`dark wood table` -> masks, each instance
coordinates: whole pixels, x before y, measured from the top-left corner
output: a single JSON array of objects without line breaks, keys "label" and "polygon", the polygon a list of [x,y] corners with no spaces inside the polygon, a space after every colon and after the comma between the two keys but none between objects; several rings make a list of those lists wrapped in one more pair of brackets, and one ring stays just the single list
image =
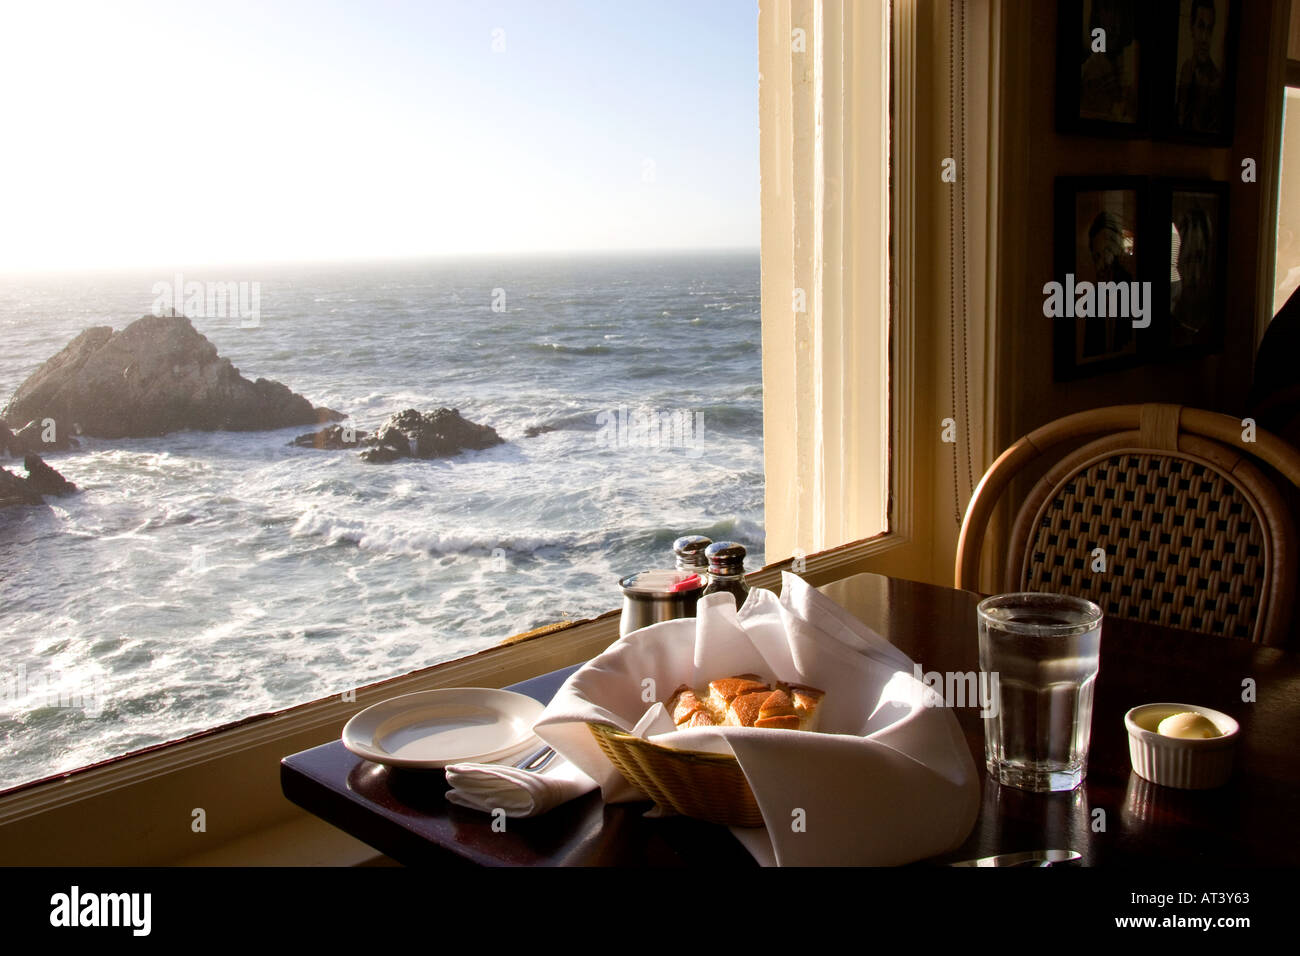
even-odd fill
[{"label": "dark wood table", "polygon": [[[1297,865],[1300,851],[1300,653],[1108,618],[1104,623],[1087,781],[1071,794],[1035,794],[1000,786],[984,774],[981,814],[969,838],[959,850],[927,863],[939,863],[1030,849],[1067,848],[1081,852],[1083,865]],[[337,741],[283,759],[281,785],[288,799],[402,863],[449,865],[756,865],[726,828],[681,818],[644,819],[648,804],[603,805],[596,791],[533,819],[509,819],[505,832],[493,832],[490,816],[447,803],[442,771],[392,771],[352,755]],[[823,591],[907,653],[925,671],[978,671],[976,594],[863,573],[823,587]],[[1181,791],[1150,785],[1131,772],[1123,716],[1131,706],[1158,701],[1193,703],[1230,713],[1241,725],[1234,776],[1226,787],[1209,791]],[[955,709],[978,767],[983,767],[983,727],[977,706]],[[546,702],[575,668],[567,668],[511,687]],[[1243,702],[1243,681],[1254,681],[1255,702]]]}]

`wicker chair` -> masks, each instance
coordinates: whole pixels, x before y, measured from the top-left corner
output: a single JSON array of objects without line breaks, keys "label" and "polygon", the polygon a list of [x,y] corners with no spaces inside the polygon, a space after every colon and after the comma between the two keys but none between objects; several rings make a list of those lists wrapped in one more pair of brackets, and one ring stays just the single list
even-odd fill
[{"label": "wicker chair", "polygon": [[[956,559],[956,587],[977,591],[981,544],[994,506],[1014,476],[1052,447],[1071,440],[1095,439],[1064,456],[1037,482],[1017,512],[1009,540],[1003,590],[1069,593],[1093,600],[1109,615],[1273,645],[1286,643],[1294,597],[1296,564],[1295,533],[1290,512],[1277,486],[1246,457],[1255,457],[1300,487],[1300,452],[1272,434],[1257,430],[1254,442],[1244,441],[1242,421],[1226,415],[1174,405],[1150,404],[1105,407],[1057,419],[1020,439],[994,462],[975,490],[962,525]],[[1097,548],[1104,550],[1105,569],[1102,573]]]}]

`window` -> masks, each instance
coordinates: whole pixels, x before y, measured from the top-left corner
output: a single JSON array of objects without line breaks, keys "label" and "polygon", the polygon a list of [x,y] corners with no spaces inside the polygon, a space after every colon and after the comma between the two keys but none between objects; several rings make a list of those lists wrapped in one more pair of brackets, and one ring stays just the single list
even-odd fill
[{"label": "window", "polygon": [[1283,117],[1277,214],[1276,259],[1272,315],[1276,315],[1295,291],[1300,288],[1300,86],[1288,85],[1286,89]]},{"label": "window", "polygon": [[[619,604],[618,577],[671,560],[672,538],[691,531],[747,544],[750,568],[764,564],[755,8],[752,1],[582,4],[557,12],[541,4],[332,5],[327,11],[280,5],[145,5],[129,16],[86,2],[74,15],[33,6],[8,25],[0,76],[30,93],[0,105],[5,128],[29,146],[0,155],[0,178],[10,184],[0,285],[0,382],[13,389],[89,326],[124,328],[146,313],[169,324],[127,347],[110,399],[15,401],[14,430],[36,420],[36,446],[81,493],[0,513],[0,575],[4,580],[0,790],[306,701],[343,697],[353,689],[491,648],[514,633],[600,614]],[[185,418],[183,383],[221,370],[193,359],[203,336],[248,377],[278,380],[317,406],[349,414],[323,448],[290,444],[316,423],[245,431],[184,430],[209,412]],[[409,452],[405,437],[369,450],[360,445],[405,408],[428,414],[444,406],[491,430],[483,445],[429,461],[362,461],[361,454]],[[160,421],[136,428],[133,374],[143,366]],[[78,449],[57,448],[74,426],[83,426]],[[165,363],[149,349],[176,342]]]},{"label": "window", "polygon": [[[783,400],[765,367],[762,389],[768,561],[808,554],[809,578],[870,568],[876,546],[892,549],[892,571],[927,565],[931,557],[922,528],[928,508],[895,501],[886,541],[854,542],[884,529],[890,493],[915,470],[910,435],[912,414],[930,416],[930,406],[913,409],[913,369],[911,275],[896,288],[895,325],[890,331],[889,246],[908,269],[916,208],[911,200],[890,204],[887,170],[891,22],[886,4],[759,3],[760,114],[764,132],[763,347],[769,349],[768,301],[791,303],[774,328],[780,348],[797,348],[793,335],[808,336],[820,363],[792,363]],[[431,686],[503,685],[590,657],[617,636],[617,617],[610,617],[462,658],[358,691],[355,702],[331,697],[76,774],[62,784],[31,788],[0,797],[0,828],[13,855],[44,862],[86,862],[76,820],[113,818],[115,825],[97,846],[102,861],[162,862],[194,858],[193,844],[155,824],[160,808],[188,805],[186,793],[201,787],[210,820],[234,821],[220,839],[245,863],[261,847],[303,845],[298,828],[311,823],[279,796],[276,763],[281,756],[336,737],[343,722],[366,703]],[[920,6],[902,2],[892,26],[905,108],[895,103],[894,137],[906,154],[893,174],[904,197],[913,195],[915,175],[909,169],[918,133],[914,103]],[[820,449],[809,466],[800,457],[793,438],[805,425],[787,416],[774,423],[770,413],[784,401],[803,402],[804,391],[821,396],[812,406]],[[780,545],[772,545],[771,523],[789,518],[771,496],[773,473],[784,457],[794,464],[789,473],[801,517],[786,524]],[[835,130],[801,147],[797,142],[816,110],[834,110]],[[805,31],[803,52],[820,65],[804,79],[793,56],[796,23]],[[784,207],[773,197],[790,194],[782,183],[798,188],[798,199]],[[793,289],[804,289],[806,314],[794,309]],[[777,584],[776,568],[755,576],[759,585]],[[786,233],[768,232],[769,215],[782,218]],[[787,284],[784,293],[771,300],[769,281]],[[915,553],[907,566],[897,559],[910,547]],[[293,836],[277,841],[269,833],[292,830]],[[808,325],[797,329],[794,316],[807,314]],[[898,218],[889,238],[890,211]],[[897,406],[889,408],[891,381]],[[849,66],[834,66],[841,52]],[[733,359],[720,355],[723,371]],[[783,259],[783,240],[793,254]]]},{"label": "window", "polygon": [[1293,1],[1279,12],[1287,27],[1284,79],[1284,95],[1281,105],[1281,120],[1277,183],[1275,247],[1272,308],[1267,317],[1275,316],[1300,285],[1300,174],[1297,170],[1300,165],[1300,9]]}]

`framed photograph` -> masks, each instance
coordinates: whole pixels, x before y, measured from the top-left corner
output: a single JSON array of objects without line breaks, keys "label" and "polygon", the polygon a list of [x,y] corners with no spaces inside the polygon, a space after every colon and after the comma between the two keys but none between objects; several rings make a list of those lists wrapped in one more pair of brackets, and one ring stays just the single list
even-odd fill
[{"label": "framed photograph", "polygon": [[1143,43],[1147,5],[1129,0],[1058,0],[1056,125],[1059,132],[1136,138],[1147,135],[1148,92],[1144,82]]},{"label": "framed photograph", "polygon": [[1226,241],[1228,222],[1228,183],[1211,181],[1160,180],[1154,186],[1153,217],[1168,234],[1168,267],[1166,280],[1159,284],[1157,295],[1161,303],[1155,338],[1160,357],[1169,358],[1209,354],[1223,350],[1226,325]]},{"label": "framed photograph", "polygon": [[1152,115],[1158,118],[1152,131],[1159,138],[1212,146],[1231,146],[1233,138],[1237,39],[1240,17],[1239,0],[1162,0],[1151,6],[1150,49],[1160,51],[1152,65]]},{"label": "framed photograph", "polygon": [[1158,303],[1150,276],[1152,253],[1158,245],[1151,242],[1148,224],[1148,181],[1140,177],[1061,177],[1056,180],[1055,211],[1055,277],[1044,288],[1043,314],[1054,322],[1054,376],[1059,382],[1135,366],[1146,360],[1148,337]]}]

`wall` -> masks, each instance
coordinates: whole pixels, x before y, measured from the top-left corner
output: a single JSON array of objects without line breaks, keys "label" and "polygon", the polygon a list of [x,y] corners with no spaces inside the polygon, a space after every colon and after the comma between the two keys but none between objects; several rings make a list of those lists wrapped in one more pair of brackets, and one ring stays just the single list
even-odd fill
[{"label": "wall", "polygon": [[[1275,36],[1275,16],[1285,12],[1288,0],[1245,0],[1238,49],[1234,143],[1230,149],[1196,148],[1184,144],[1060,135],[1055,132],[1057,2],[1049,0],[893,0],[894,20],[910,24],[915,47],[905,70],[895,49],[894,85],[914,84],[910,115],[915,137],[891,143],[896,178],[891,201],[914,217],[914,261],[910,285],[914,361],[893,371],[910,404],[905,410],[914,435],[910,481],[898,494],[911,497],[917,547],[866,559],[853,570],[871,570],[938,584],[951,584],[959,520],[975,483],[1001,450],[1046,421],[1080,410],[1111,404],[1165,401],[1236,412],[1249,385],[1258,315],[1268,310],[1259,286],[1270,288],[1269,210],[1277,132],[1268,101],[1274,75],[1279,98],[1286,30]],[[1052,321],[1042,315],[1042,285],[1053,277],[1053,201],[1055,176],[1101,174],[1207,178],[1230,182],[1229,295],[1232,308],[1226,353],[1165,366],[1150,365],[1066,383],[1052,381]],[[960,192],[939,177],[942,161],[961,152]],[[940,422],[951,416],[965,434],[960,444],[940,443]],[[1258,182],[1240,182],[1240,158],[1258,159]],[[964,60],[950,62],[950,46],[965,32]],[[898,171],[908,170],[915,192],[900,196]],[[966,322],[951,326],[956,300],[964,303]],[[1000,550],[995,522],[986,557]],[[894,133],[905,123],[896,95]],[[900,247],[895,233],[896,282],[908,281],[898,273]],[[955,228],[955,210],[962,210],[967,229]],[[981,581],[985,590],[995,590],[995,575]],[[1010,489],[1014,501],[1024,485]],[[963,77],[954,87],[951,70]]]},{"label": "wall", "polygon": [[[1145,139],[1123,140],[1055,132],[1057,4],[1054,0],[1002,0],[997,5],[994,66],[996,136],[992,156],[998,193],[990,227],[1002,251],[994,265],[996,294],[988,316],[992,394],[983,413],[998,450],[1048,421],[1082,410],[1114,404],[1169,402],[1239,414],[1249,387],[1256,343],[1271,312],[1273,242],[1278,141],[1289,0],[1247,0],[1242,4],[1236,75],[1234,140],[1230,148],[1210,148]],[[1043,315],[1043,285],[1054,277],[1054,183],[1057,176],[1124,175],[1218,180],[1229,183],[1226,344],[1222,354],[1135,367],[1065,382],[1053,381],[1053,320]],[[985,544],[981,587],[1000,590],[1000,561],[1010,518],[1006,506],[997,513]],[[1005,501],[1021,501],[1037,471],[1012,484]],[[1257,160],[1257,182],[1241,182],[1241,159]],[[986,469],[997,452],[988,453],[976,468]]]},{"label": "wall", "polygon": [[[1267,209],[1267,176],[1254,183],[1241,182],[1241,160],[1251,156],[1261,168],[1277,162],[1267,154],[1270,33],[1274,0],[1248,0],[1243,4],[1238,58],[1234,140],[1231,148],[1208,148],[1149,140],[1118,140],[1059,134],[1054,131],[1057,3],[1038,1],[1023,5],[1032,22],[1023,52],[1027,66],[1021,121],[1010,121],[1003,127],[1002,148],[1020,153],[1024,195],[1015,198],[1013,215],[1003,226],[1022,235],[1025,261],[1015,287],[1004,290],[1011,300],[998,334],[1007,345],[1000,434],[1008,442],[1050,420],[1080,410],[1103,405],[1155,401],[1188,404],[1236,414],[1241,410],[1249,384],[1254,352],[1260,269],[1268,266],[1261,255],[1261,223]],[[1042,316],[1043,284],[1053,276],[1053,189],[1056,176],[1107,174],[1224,180],[1230,183],[1226,334],[1224,354],[1168,364],[1150,364],[1066,383],[1052,382],[1052,320]]]}]

